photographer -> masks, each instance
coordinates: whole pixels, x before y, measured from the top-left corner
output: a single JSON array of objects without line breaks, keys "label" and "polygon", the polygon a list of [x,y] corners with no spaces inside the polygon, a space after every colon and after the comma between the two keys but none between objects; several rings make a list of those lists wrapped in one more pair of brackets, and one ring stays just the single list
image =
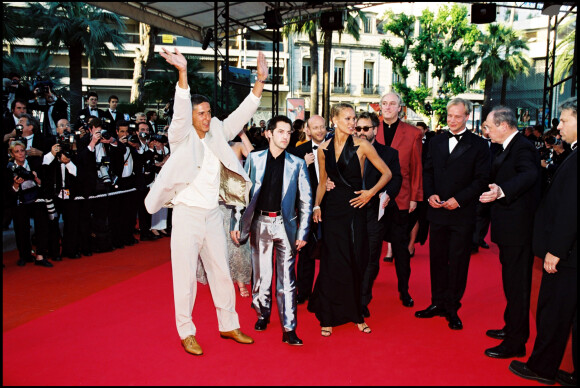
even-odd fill
[{"label": "photographer", "polygon": [[117,106],[119,101],[118,97],[115,95],[111,95],[108,100],[109,108],[104,111],[104,123],[108,124],[106,129],[111,132],[115,133],[117,129],[117,124],[118,122],[126,120],[126,115],[128,119],[128,114],[125,114],[117,110]]},{"label": "photographer", "polygon": [[569,146],[560,139],[551,134],[547,134],[544,138],[545,147],[544,151],[541,155],[542,177],[543,181],[541,187],[545,188],[549,185],[553,178],[553,176],[559,166],[571,152]]},{"label": "photographer", "polygon": [[34,90],[35,100],[28,105],[28,110],[39,112],[42,125],[42,133],[46,136],[54,136],[57,132],[57,124],[59,120],[68,118],[68,105],[66,101],[52,92],[53,84],[49,81],[40,81],[35,84]]},{"label": "photographer", "polygon": [[15,136],[10,138],[10,142],[15,141],[20,141],[25,145],[27,160],[33,166],[33,170],[39,171],[42,164],[42,159],[44,154],[49,151],[50,146],[47,140],[40,132],[40,124],[38,120],[29,113],[26,113],[21,115],[13,133]]},{"label": "photographer", "polygon": [[[15,141],[10,143],[9,150],[11,160],[8,164],[8,172],[5,185],[7,202],[13,207],[14,229],[16,243],[19,254],[18,266],[23,266],[28,262],[33,262],[37,265],[48,267],[54,267],[44,256],[48,249],[48,213],[46,204],[42,199],[40,191],[41,181],[38,175],[39,170],[35,170],[33,166],[27,161],[26,147],[21,141]],[[32,255],[32,247],[30,231],[31,227],[30,222],[30,217],[34,218],[34,224],[36,240],[36,261]]]},{"label": "photographer", "polygon": [[[57,134],[55,138],[55,143],[52,147],[50,152],[44,155],[43,164],[44,187],[47,198],[52,198],[55,203],[57,213],[62,214],[63,222],[62,249],[51,244],[50,249],[53,257],[67,257],[74,259],[81,257],[79,232],[81,228],[80,208],[81,202],[75,200],[78,192],[77,185],[76,146],[75,137],[70,131],[70,124],[67,119],[60,119],[57,124]],[[55,222],[48,222],[51,235],[50,241],[54,243],[60,235],[60,230],[58,226],[58,216]]]},{"label": "photographer", "polygon": [[[117,179],[112,173],[110,167],[111,163],[110,150],[117,142],[115,137],[109,132],[102,128],[102,122],[99,118],[91,117],[87,123],[88,133],[78,140],[79,182],[79,190],[88,203],[88,208],[84,208],[82,218],[91,220],[91,226],[89,231],[84,230],[81,245],[88,257],[94,252],[105,252],[113,250],[110,225],[108,218],[109,195]],[[88,247],[86,243],[89,236],[93,238]]]},{"label": "photographer", "polygon": [[[111,222],[113,245],[120,249],[126,245],[131,246],[139,242],[133,235],[136,222],[138,205],[136,199],[136,187],[135,158],[138,157],[136,148],[129,144],[128,139],[132,134],[129,130],[130,123],[124,120],[117,121],[117,129],[118,147],[111,147],[111,168],[115,176],[119,177],[115,185],[116,189],[115,195],[110,197],[109,205],[109,218]],[[135,146],[139,145],[135,142]]]},{"label": "photographer", "polygon": [[[169,158],[168,138],[165,131],[161,131],[157,134],[152,135],[150,145],[152,147],[155,157],[155,170],[156,178],[158,173]],[[152,215],[151,228],[151,233],[156,236],[162,236],[169,237],[168,228],[168,209],[163,207],[161,209]]]},{"label": "photographer", "polygon": [[12,106],[15,100],[21,100],[25,102],[33,99],[34,97],[27,86],[20,83],[20,75],[13,72],[9,74],[9,78],[4,80],[4,86],[5,100],[6,104],[2,107],[4,112],[9,112],[8,109],[13,110]]},{"label": "photographer", "polygon": [[138,204],[138,212],[140,236],[140,241],[151,241],[160,238],[160,236],[156,236],[150,231],[151,227],[151,215],[145,210],[144,200],[149,191],[150,186],[154,180],[157,170],[155,156],[153,149],[153,145],[151,145],[150,126],[147,122],[139,122],[137,125],[137,131],[136,136],[131,136],[128,141],[137,151],[135,159],[135,164],[137,195],[136,199]]}]

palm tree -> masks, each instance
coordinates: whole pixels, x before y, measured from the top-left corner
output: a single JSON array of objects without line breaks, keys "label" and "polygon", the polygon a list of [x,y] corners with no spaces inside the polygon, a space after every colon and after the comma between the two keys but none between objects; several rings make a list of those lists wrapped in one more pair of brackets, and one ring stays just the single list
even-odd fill
[{"label": "palm tree", "polygon": [[158,28],[152,26],[141,22],[139,25],[140,46],[135,48],[136,54],[132,86],[130,100],[131,103],[137,102],[142,103],[143,101],[143,90],[147,77],[147,73],[152,59],[155,53],[155,39],[158,32]]},{"label": "palm tree", "polygon": [[[324,42],[323,57],[323,90],[322,94],[323,106],[322,115],[328,124],[330,117],[330,83],[331,61],[331,51],[332,47],[333,31],[323,30],[322,33],[323,34],[322,38]],[[338,31],[339,39],[339,43],[343,33],[350,35],[358,42],[360,39],[360,24],[366,22],[366,18],[362,10],[356,8],[348,7],[346,11],[346,19],[345,28]]]},{"label": "palm tree", "polygon": [[[557,44],[556,50],[555,73],[554,82],[558,82],[569,76],[574,63],[575,52],[576,20],[575,18],[571,18],[567,23],[562,24],[560,28],[568,32],[563,39]],[[565,83],[562,83],[560,89],[560,93],[564,92]]]},{"label": "palm tree", "polygon": [[514,31],[511,27],[506,27],[504,34],[504,42],[505,56],[503,68],[501,96],[500,103],[505,106],[508,79],[515,79],[520,74],[528,75],[531,64],[531,61],[528,56],[524,54],[522,50],[528,50],[527,39],[521,38],[518,32]]},{"label": "palm tree", "polygon": [[504,28],[498,24],[488,24],[486,27],[487,33],[482,34],[476,50],[482,59],[480,64],[471,82],[472,84],[481,80],[485,80],[484,95],[484,100],[482,108],[482,116],[484,119],[491,110],[491,94],[493,83],[499,81],[503,76],[504,71],[502,67],[505,63],[501,56],[501,52],[504,45]]},{"label": "palm tree", "polygon": [[310,107],[310,115],[318,115],[319,102],[318,99],[318,74],[319,76],[318,67],[318,53],[317,20],[319,20],[319,14],[316,14],[314,18],[293,21],[285,26],[282,31],[283,35],[287,36],[294,33],[303,33],[308,35],[310,50],[311,77],[310,84],[311,88],[310,93],[311,98]]},{"label": "palm tree", "polygon": [[114,52],[107,47],[107,43],[111,43],[116,50],[122,50],[126,39],[122,34],[125,30],[125,24],[119,16],[84,3],[74,2],[50,2],[46,3],[29,3],[28,20],[38,28],[35,37],[38,41],[42,51],[57,52],[64,47],[68,50],[71,102],[71,121],[76,121],[77,115],[81,108],[82,82],[82,62],[83,54],[87,56],[93,65],[101,63],[103,59],[114,60]]},{"label": "palm tree", "polygon": [[19,74],[21,81],[31,87],[37,79],[40,74],[43,81],[48,80],[52,81],[54,85],[53,89],[60,87],[59,79],[63,77],[64,73],[61,68],[55,67],[49,67],[52,61],[52,57],[47,51],[39,55],[30,53],[18,54],[11,55],[3,57],[3,73],[8,74],[12,72]]}]

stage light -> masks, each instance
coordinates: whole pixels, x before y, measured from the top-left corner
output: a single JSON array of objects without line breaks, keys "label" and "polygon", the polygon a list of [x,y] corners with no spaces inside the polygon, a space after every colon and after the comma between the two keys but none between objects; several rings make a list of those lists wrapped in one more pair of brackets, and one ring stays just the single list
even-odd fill
[{"label": "stage light", "polygon": [[275,29],[283,27],[283,23],[281,15],[279,10],[273,9],[271,10],[266,10],[264,13],[264,22],[266,25],[268,29]]},{"label": "stage light", "polygon": [[212,28],[208,28],[202,44],[202,50],[206,50],[208,47],[210,43],[213,38],[213,30]]},{"label": "stage light", "polygon": [[471,23],[476,24],[480,24],[491,23],[495,22],[496,18],[496,4],[494,3],[487,4],[473,3],[471,9]]}]

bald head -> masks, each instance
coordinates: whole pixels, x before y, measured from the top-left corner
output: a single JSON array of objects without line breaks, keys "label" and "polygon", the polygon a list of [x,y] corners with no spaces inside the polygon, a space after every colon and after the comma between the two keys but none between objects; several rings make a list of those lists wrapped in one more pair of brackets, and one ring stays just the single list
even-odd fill
[{"label": "bald head", "polygon": [[323,117],[319,115],[314,115],[309,118],[307,122],[307,129],[315,143],[319,144],[324,141],[326,134],[326,130],[325,121]]}]

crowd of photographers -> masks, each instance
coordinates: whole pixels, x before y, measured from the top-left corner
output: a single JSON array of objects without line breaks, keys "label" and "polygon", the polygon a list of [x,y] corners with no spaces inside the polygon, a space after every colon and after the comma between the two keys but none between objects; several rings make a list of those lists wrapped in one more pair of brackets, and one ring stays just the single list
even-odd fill
[{"label": "crowd of photographers", "polygon": [[[118,97],[112,94],[108,100],[109,108],[105,110],[98,109],[98,96],[94,91],[86,95],[85,108],[78,112],[76,123],[69,124],[66,101],[52,93],[51,84],[35,83],[32,93],[20,84],[18,76],[11,74],[4,101],[6,110],[3,121],[3,133],[5,177],[5,197],[3,225],[6,229],[12,220],[19,257],[18,266],[24,266],[28,261],[44,267],[53,267],[52,261],[60,261],[64,257],[75,259],[130,246],[142,241],[153,241],[171,233],[167,208],[152,216],[145,210],[144,199],[156,175],[169,156],[168,141],[165,129],[156,131],[157,112],[137,113],[134,118],[117,111]],[[31,234],[30,219],[34,219],[34,235]],[[62,234],[59,224],[62,215]]]}]

